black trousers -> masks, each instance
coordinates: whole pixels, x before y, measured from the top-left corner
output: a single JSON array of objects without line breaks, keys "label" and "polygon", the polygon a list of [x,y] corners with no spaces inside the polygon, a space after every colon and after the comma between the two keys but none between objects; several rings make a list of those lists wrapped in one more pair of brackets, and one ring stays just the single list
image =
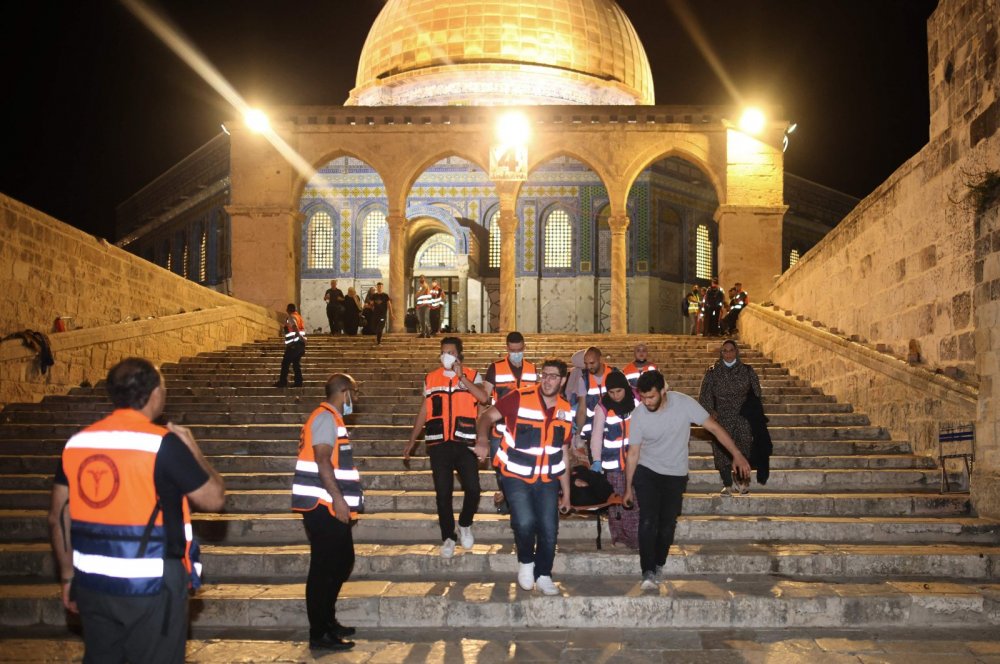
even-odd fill
[{"label": "black trousers", "polygon": [[342,318],[340,311],[340,307],[330,301],[326,306],[326,314],[327,316],[331,334],[338,334],[341,332]]},{"label": "black trousers", "polygon": [[162,664],[183,664],[188,627],[187,612],[188,603],[187,588],[189,576],[180,559],[164,560],[164,586],[158,595],[134,597],[111,595],[79,587],[73,587],[73,595],[80,611],[85,649],[84,664],[103,664],[107,662],[122,662]]},{"label": "black trousers", "polygon": [[688,476],[675,476],[659,474],[640,464],[636,469],[633,479],[633,488],[639,503],[639,525],[638,532],[641,572],[654,572],[656,567],[665,564],[669,549],[674,539],[677,519],[681,512],[683,496],[688,480]]},{"label": "black trousers", "polygon": [[303,380],[300,363],[301,358],[305,353],[305,343],[301,341],[289,344],[286,344],[283,355],[279,380],[279,384],[287,384],[287,380],[290,366],[294,371],[294,384],[301,387]]},{"label": "black trousers", "polygon": [[303,513],[303,520],[310,542],[310,561],[306,587],[306,600],[307,614],[310,626],[310,639],[319,639],[334,626],[336,620],[335,607],[342,586],[350,576],[354,566],[355,558],[351,525],[343,523],[332,516],[325,506],[320,505],[315,509]]},{"label": "black trousers", "polygon": [[377,314],[373,314],[376,316],[375,325],[375,332],[377,343],[381,343],[382,338],[386,323],[386,319],[384,315],[380,316]]},{"label": "black trousers", "polygon": [[430,331],[432,334],[436,334],[440,331],[441,323],[441,319],[442,307],[430,307]]},{"label": "black trousers", "polygon": [[454,475],[457,470],[464,493],[464,498],[458,524],[463,527],[471,526],[478,507],[481,493],[478,469],[478,461],[473,450],[463,443],[443,442],[428,447],[433,480],[436,496],[437,511],[442,541],[449,539],[457,540],[454,515],[452,504],[454,489]]}]

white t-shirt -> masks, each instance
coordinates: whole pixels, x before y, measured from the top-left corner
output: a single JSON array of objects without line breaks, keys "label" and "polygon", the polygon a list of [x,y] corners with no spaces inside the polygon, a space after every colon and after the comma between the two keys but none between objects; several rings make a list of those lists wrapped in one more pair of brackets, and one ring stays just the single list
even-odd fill
[{"label": "white t-shirt", "polygon": [[664,401],[656,411],[651,412],[642,404],[637,406],[631,418],[629,432],[630,454],[639,451],[639,464],[659,474],[674,476],[687,476],[689,471],[689,452],[690,428],[692,424],[701,425],[708,419],[709,413],[694,399],[680,392],[668,391]]}]

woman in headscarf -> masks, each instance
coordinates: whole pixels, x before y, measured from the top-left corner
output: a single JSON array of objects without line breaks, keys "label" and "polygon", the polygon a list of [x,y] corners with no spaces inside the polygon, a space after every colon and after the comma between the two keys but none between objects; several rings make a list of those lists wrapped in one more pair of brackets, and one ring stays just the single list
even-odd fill
[{"label": "woman in headscarf", "polygon": [[365,317],[365,322],[362,330],[362,334],[369,335],[375,334],[374,307],[373,297],[374,297],[376,290],[374,286],[369,288],[365,298],[362,310]]},{"label": "woman in headscarf", "polygon": [[360,317],[363,305],[359,296],[354,287],[350,287],[344,302],[344,330],[347,335],[357,335],[360,322]]},{"label": "woman in headscarf", "polygon": [[[726,340],[721,346],[719,359],[707,371],[701,385],[699,403],[715,417],[735,442],[740,451],[747,459],[751,458],[753,436],[750,424],[740,411],[749,394],[753,393],[757,398],[761,397],[760,381],[754,369],[740,360],[738,344],[732,340]],[[720,473],[723,486],[720,493],[724,496],[732,495],[734,481],[731,458],[722,446],[713,439],[713,452],[715,467]],[[742,495],[749,492],[750,477],[736,478],[736,488]]]},{"label": "woman in headscarf", "polygon": [[[592,429],[591,450],[593,461],[592,470],[603,471],[617,495],[622,496],[625,491],[625,465],[629,443],[629,421],[636,406],[639,402],[624,373],[616,369],[609,374],[606,380],[606,391],[595,410]],[[638,505],[634,504],[631,509],[625,510],[619,505],[609,507],[608,522],[613,544],[622,543],[633,549],[638,549],[638,526],[639,520]]]}]

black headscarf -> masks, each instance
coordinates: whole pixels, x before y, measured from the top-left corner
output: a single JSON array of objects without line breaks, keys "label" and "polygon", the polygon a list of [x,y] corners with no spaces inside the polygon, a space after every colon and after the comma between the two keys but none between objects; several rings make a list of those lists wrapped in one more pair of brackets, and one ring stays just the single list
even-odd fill
[{"label": "black headscarf", "polygon": [[[608,391],[602,397],[602,403],[607,410],[613,410],[618,415],[624,417],[628,416],[635,407],[635,402],[632,390],[625,375],[620,370],[614,369],[608,376],[605,382],[605,386]],[[610,395],[610,390],[616,388],[624,389],[626,392],[625,397],[621,402],[617,402],[612,399]]]}]

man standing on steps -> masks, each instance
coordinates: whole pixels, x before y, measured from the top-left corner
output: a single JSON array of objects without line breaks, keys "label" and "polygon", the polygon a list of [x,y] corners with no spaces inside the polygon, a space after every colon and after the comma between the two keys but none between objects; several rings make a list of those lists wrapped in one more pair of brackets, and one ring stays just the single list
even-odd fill
[{"label": "man standing on steps", "polygon": [[639,505],[639,542],[642,590],[656,590],[674,536],[677,519],[681,512],[683,495],[688,482],[690,429],[692,424],[701,426],[714,435],[733,457],[734,476],[750,478],[750,466],[724,428],[694,399],[680,392],[668,391],[663,375],[655,370],[640,375],[637,386],[642,402],[632,413],[629,435],[629,452],[626,461],[625,494],[622,501],[627,509],[637,497]]},{"label": "man standing on steps", "polygon": [[656,365],[648,361],[648,350],[647,345],[643,342],[639,342],[634,349],[634,360],[627,365],[623,371],[630,386],[635,389],[640,374],[657,369]]},{"label": "man standing on steps", "polygon": [[418,319],[418,329],[420,338],[430,337],[430,325],[429,314],[432,297],[429,287],[424,276],[420,274],[417,289],[415,295],[415,306]]},{"label": "man standing on steps", "polygon": [[330,287],[323,296],[326,303],[326,311],[331,335],[340,335],[343,322],[345,299],[344,293],[337,286],[337,280],[331,280]]},{"label": "man standing on steps", "polygon": [[[484,384],[485,390],[491,395],[493,405],[510,392],[538,382],[535,365],[524,359],[525,341],[523,335],[517,331],[512,331],[505,337],[507,356],[491,364],[487,370]],[[490,433],[490,458],[495,459],[502,435],[503,424],[501,423]],[[494,498],[495,505],[499,506],[502,496],[501,473],[496,469],[499,493]]]},{"label": "man standing on steps", "polygon": [[147,360],[132,357],[113,366],[108,375],[106,388],[115,410],[108,416],[78,433],[67,442],[53,484],[49,521],[52,543],[62,582],[62,601],[67,610],[81,614],[86,662],[184,663],[188,626],[188,589],[200,585],[196,546],[191,535],[190,507],[213,512],[223,509],[225,496],[223,480],[205,459],[189,429],[168,422],[165,428],[152,422],[164,412],[166,393],[161,373]]},{"label": "man standing on steps", "polygon": [[579,434],[579,440],[575,441],[577,447],[583,450],[582,454],[586,456],[590,443],[592,423],[597,404],[606,392],[606,379],[613,369],[604,362],[602,356],[602,351],[596,347],[589,347],[584,356],[584,363],[585,367],[577,391],[576,427]]},{"label": "man standing on steps", "polygon": [[558,595],[559,591],[551,577],[557,538],[559,512],[567,513],[570,508],[570,489],[567,465],[572,428],[569,403],[560,395],[567,378],[567,365],[561,359],[549,358],[543,362],[539,375],[539,383],[513,390],[482,414],[477,421],[476,455],[481,461],[487,457],[489,433],[498,422],[503,422],[503,436],[493,464],[501,471],[503,491],[509,506],[519,565],[518,583],[525,590],[537,588],[547,595]]},{"label": "man standing on steps", "polygon": [[292,510],[301,512],[310,543],[310,562],[306,586],[306,606],[310,629],[309,636],[311,649],[348,650],[356,644],[344,639],[355,634],[355,628],[342,625],[336,620],[336,603],[342,586],[350,576],[355,560],[351,523],[363,509],[363,494],[359,474],[353,463],[353,451],[343,418],[353,412],[353,393],[357,391],[356,381],[348,374],[336,373],[328,379],[325,386],[326,399],[311,414],[302,429],[292,489]]},{"label": "man standing on steps", "polygon": [[[479,506],[480,490],[478,462],[472,448],[476,442],[476,421],[479,404],[488,400],[479,373],[463,366],[462,342],[458,337],[442,337],[440,361],[442,366],[426,375],[424,383],[424,399],[404,451],[404,464],[409,468],[409,460],[417,445],[417,437],[423,431],[431,466],[442,543],[439,554],[444,558],[453,557],[457,539],[467,552],[475,544],[471,526]],[[457,471],[465,494],[456,536],[453,506],[454,475]]]},{"label": "man standing on steps", "polygon": [[290,366],[294,371],[294,387],[300,387],[304,384],[300,363],[301,358],[305,353],[305,325],[301,315],[297,312],[295,304],[289,303],[286,308],[287,315],[283,326],[284,334],[284,352],[279,379],[273,386],[277,388],[288,387],[287,379]]},{"label": "man standing on steps", "polygon": [[444,302],[443,295],[443,290],[439,284],[438,280],[434,279],[431,284],[430,291],[431,298],[429,307],[430,325],[430,333],[432,336],[437,334],[441,328],[441,316],[443,309]]},{"label": "man standing on steps", "polygon": [[376,285],[376,292],[372,294],[371,299],[372,305],[371,314],[374,318],[374,326],[377,346],[381,345],[382,336],[386,325],[387,318],[392,312],[391,300],[389,295],[383,291],[383,283],[379,281]]}]

